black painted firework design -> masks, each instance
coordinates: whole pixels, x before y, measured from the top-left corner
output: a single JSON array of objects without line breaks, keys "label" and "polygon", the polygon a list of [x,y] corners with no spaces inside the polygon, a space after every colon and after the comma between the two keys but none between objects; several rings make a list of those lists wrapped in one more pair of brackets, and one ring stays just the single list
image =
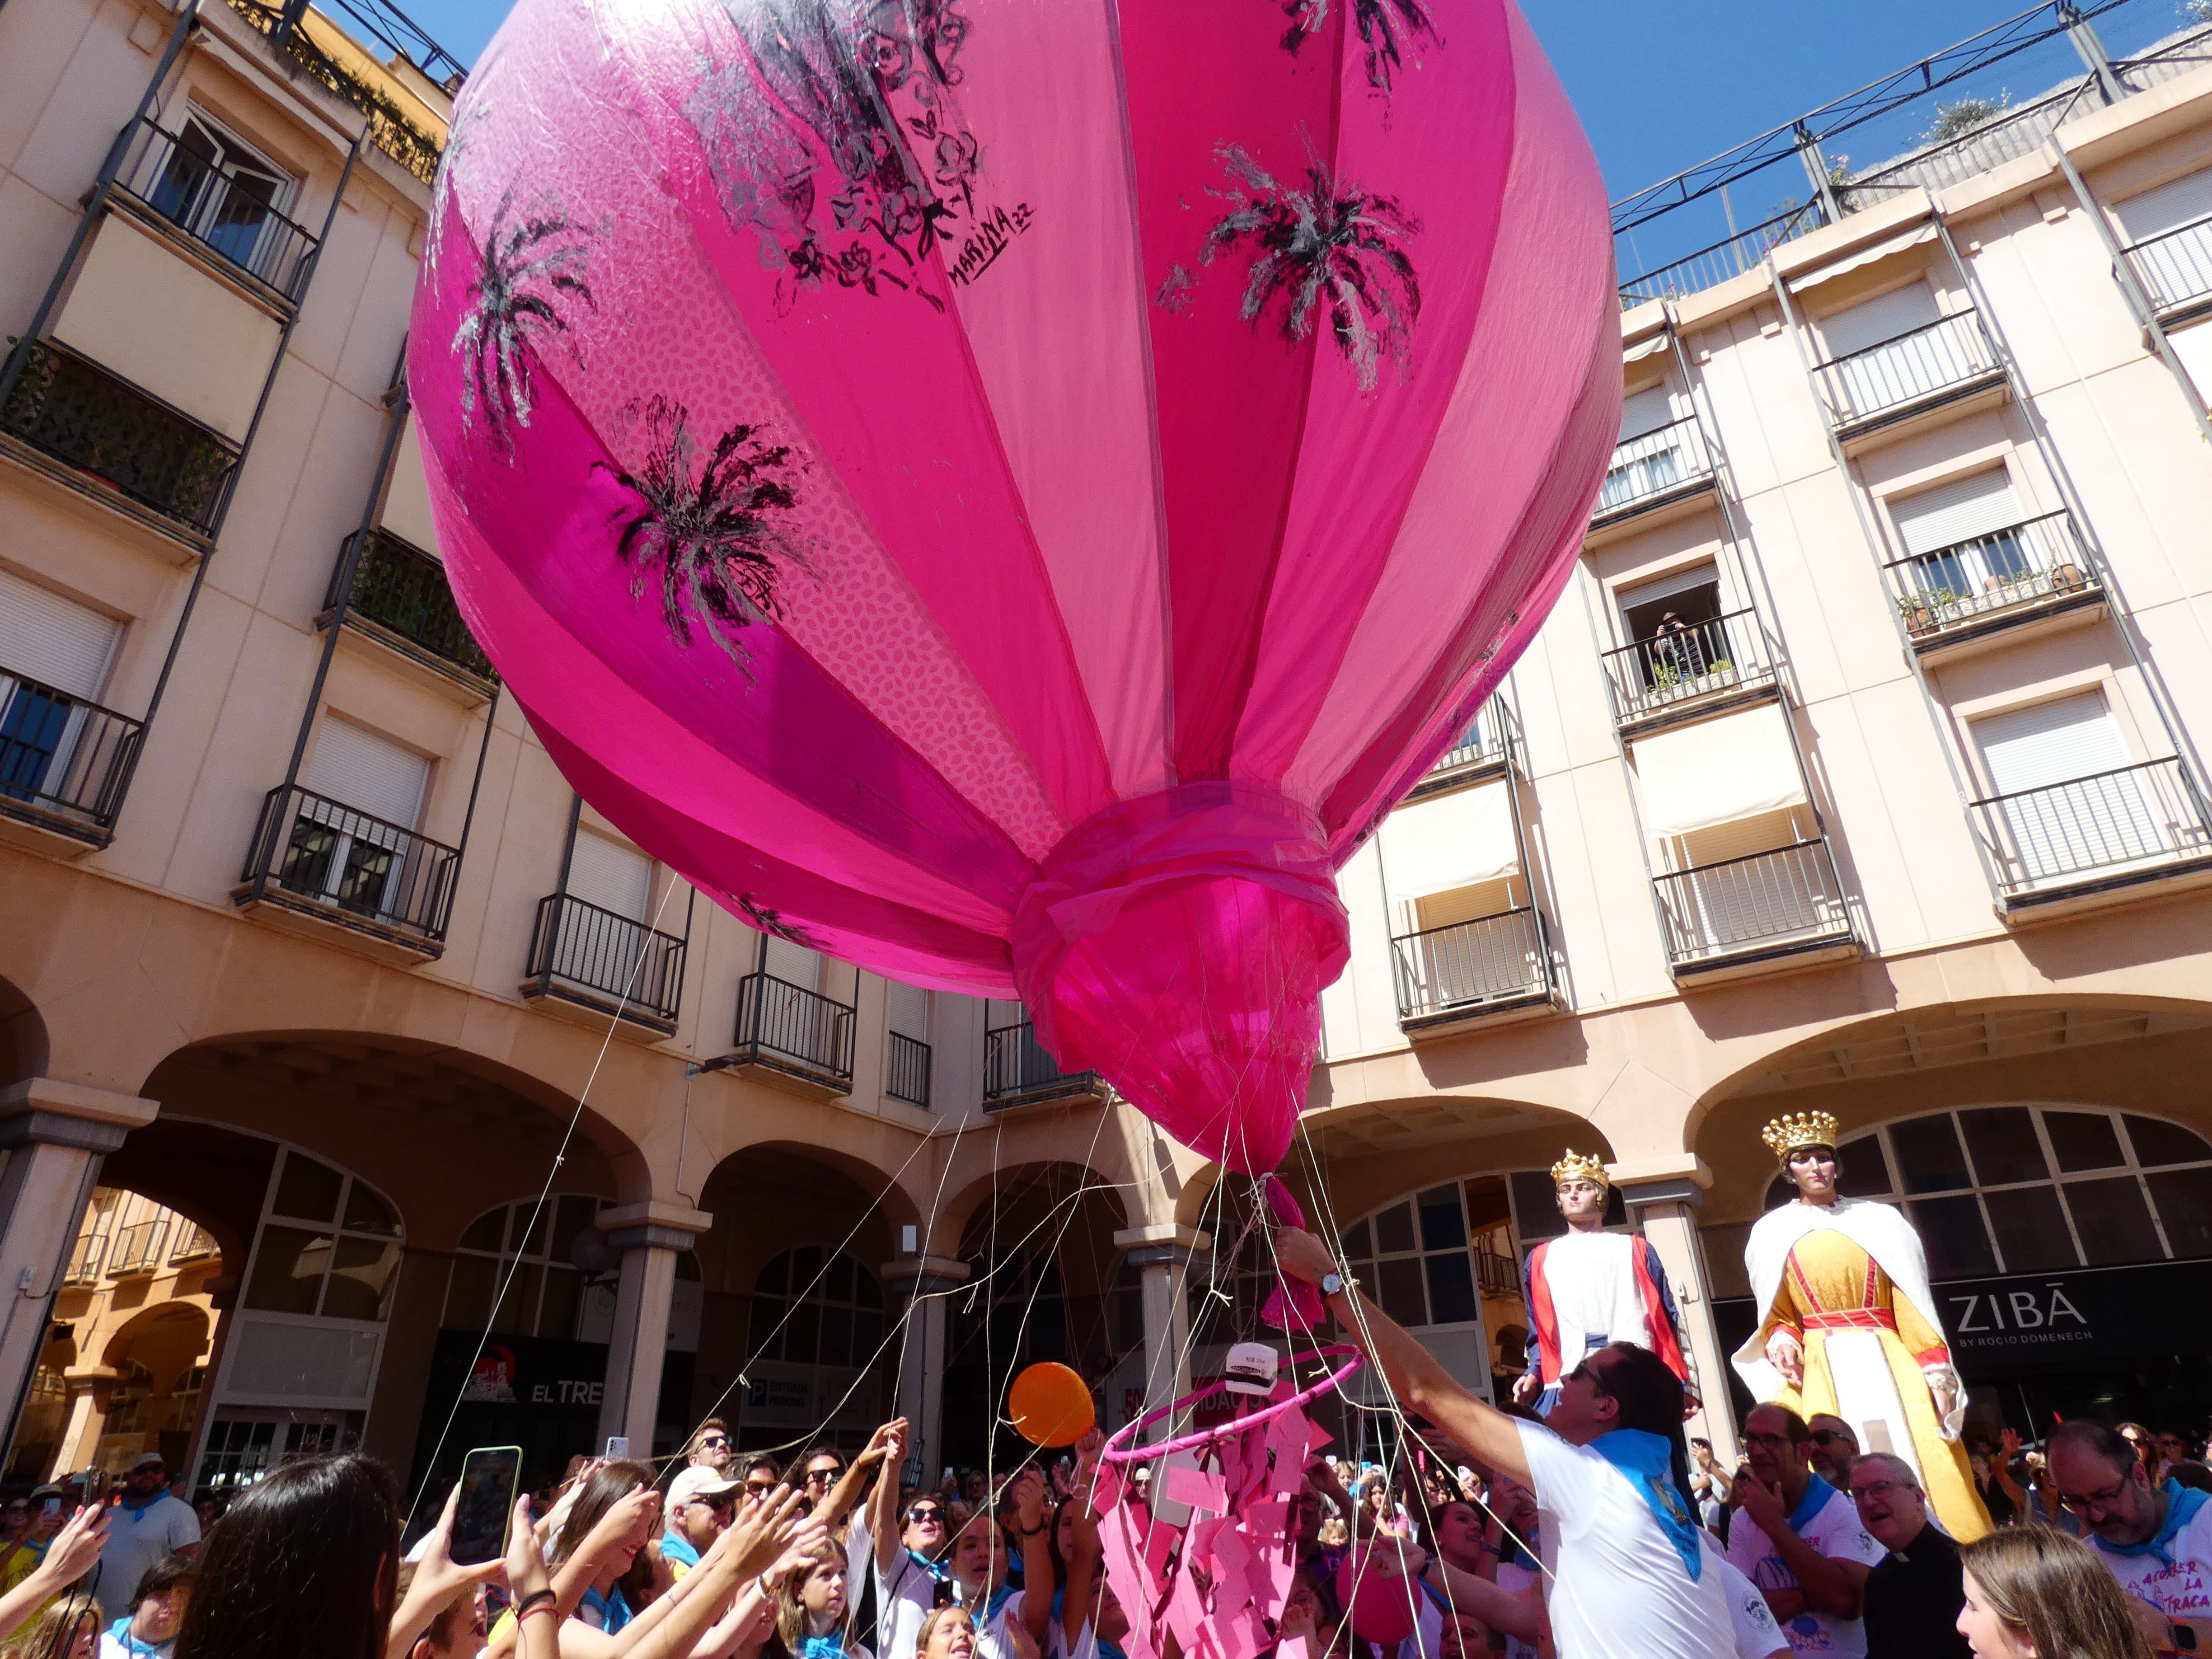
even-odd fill
[{"label": "black painted firework design", "polygon": [[[1370,87],[1387,94],[1393,89],[1393,76],[1403,68],[1403,48],[1421,35],[1440,43],[1432,20],[1419,0],[1349,0],[1352,23],[1364,48],[1366,76]],[[1331,0],[1279,0],[1290,24],[1282,41],[1285,48],[1294,54],[1324,27]]]},{"label": "black painted firework design", "polygon": [[615,556],[631,570],[631,597],[641,599],[648,583],[657,581],[664,618],[679,644],[692,645],[695,623],[748,675],[750,658],[740,636],[747,628],[781,617],[778,586],[787,568],[814,574],[804,543],[790,522],[798,502],[794,480],[804,467],[788,447],[770,443],[757,426],[738,424],[721,434],[701,465],[685,406],[656,397],[643,405],[646,455],[634,471],[604,460],[593,463],[630,497],[608,520],[617,531]]},{"label": "black painted firework design", "polygon": [[596,305],[583,274],[589,251],[580,233],[555,204],[516,215],[514,185],[503,195],[485,235],[477,279],[471,283],[468,303],[451,348],[466,356],[459,402],[465,429],[481,405],[489,441],[495,452],[506,452],[511,442],[510,422],[527,427],[533,405],[532,363],[538,339],[568,331],[560,307],[563,297]]},{"label": "black painted firework design", "polygon": [[754,893],[746,892],[737,895],[737,902],[744,916],[761,932],[807,949],[823,950],[827,947],[803,925],[786,919],[779,910],[763,905]]}]

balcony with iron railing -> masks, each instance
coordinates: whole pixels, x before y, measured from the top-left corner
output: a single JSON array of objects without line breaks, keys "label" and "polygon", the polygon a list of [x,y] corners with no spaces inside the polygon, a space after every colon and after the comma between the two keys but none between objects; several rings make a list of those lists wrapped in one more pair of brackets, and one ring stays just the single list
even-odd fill
[{"label": "balcony with iron railing", "polygon": [[180,1217],[169,1256],[172,1265],[179,1265],[211,1258],[220,1255],[220,1247],[214,1236],[204,1228]]},{"label": "balcony with iron railing", "polygon": [[1524,907],[1487,917],[1393,937],[1392,950],[1401,1025],[1410,1034],[1548,1007],[1554,999],[1554,987],[1540,922],[1533,907]]},{"label": "balcony with iron railing", "polygon": [[1893,597],[1916,652],[1923,655],[2022,624],[2101,605],[2106,599],[2091,561],[2069,514],[2062,509],[1929,551],[1885,562]]},{"label": "balcony with iron railing", "polygon": [[116,181],[122,201],[154,222],[181,234],[198,250],[285,305],[295,303],[304,288],[317,246],[316,237],[276,209],[270,196],[274,182],[265,178],[234,176],[186,148],[179,136],[161,127],[149,116],[138,123]]},{"label": "balcony with iron railing", "polygon": [[418,962],[441,955],[460,856],[456,849],[302,788],[278,787],[266,796],[234,902],[281,925],[319,933],[331,930],[387,959]]},{"label": "balcony with iron railing", "polygon": [[[448,678],[488,695],[498,684],[497,672],[469,631],[462,617],[441,561],[380,527],[372,531],[354,571],[344,617],[345,624]],[[325,600],[324,618],[336,611],[354,535],[343,544]]]},{"label": "balcony with iron railing", "polygon": [[1856,949],[1854,931],[1829,845],[1822,837],[1787,847],[1655,876],[1654,882],[1671,969],[1677,979],[1735,972],[1777,962],[1850,953]]},{"label": "balcony with iron railing", "polygon": [[239,460],[239,447],[180,410],[54,341],[41,339],[25,343],[22,370],[0,412],[0,431],[66,470],[73,483],[95,479],[94,494],[112,492],[147,514],[200,537],[210,531]]},{"label": "balcony with iron railing", "polygon": [[740,980],[734,1050],[724,1064],[793,1091],[820,1099],[849,1094],[854,1075],[855,1011],[853,1005],[758,970]]},{"label": "balcony with iron railing", "polygon": [[676,1030],[687,957],[687,941],[565,893],[544,897],[538,905],[522,989],[525,999],[549,998],[602,1017],[614,1015],[665,1036]]},{"label": "balcony with iron railing", "polygon": [[151,1215],[116,1230],[105,1266],[106,1275],[117,1278],[150,1274],[159,1271],[165,1263],[168,1239],[172,1226],[172,1214],[161,1209]]},{"label": "balcony with iron railing", "polygon": [[82,1288],[98,1285],[103,1272],[110,1237],[106,1231],[88,1230],[78,1234],[63,1273],[63,1282],[67,1285]]},{"label": "balcony with iron railing", "polygon": [[2043,787],[1977,799],[1969,807],[1970,818],[1996,871],[2000,896],[2008,913],[2037,908],[2055,901],[2212,869],[2212,814],[2195,780],[2179,757],[2166,757]]},{"label": "balcony with iron railing", "polygon": [[1441,753],[1421,780],[1408,792],[1408,799],[1457,788],[1505,774],[1512,767],[1514,746],[1518,736],[1517,720],[1503,695],[1494,695],[1486,700],[1455,744]]},{"label": "balcony with iron railing", "polygon": [[0,818],[27,826],[33,834],[58,847],[88,850],[109,844],[143,738],[143,723],[0,666]]},{"label": "balcony with iron railing", "polygon": [[1714,457],[1697,416],[1690,416],[1617,444],[1592,517],[1590,528],[1595,532],[1705,493],[1717,483]]},{"label": "balcony with iron railing", "polygon": [[1976,312],[1966,309],[1860,349],[1818,362],[1814,372],[1832,424],[1840,437],[1851,438],[2003,385],[2003,375],[1996,355]]},{"label": "balcony with iron railing", "polygon": [[1033,1024],[1027,1022],[986,1030],[983,1103],[988,1111],[1048,1102],[1103,1101],[1108,1086],[1095,1070],[1066,1071],[1037,1040]]},{"label": "balcony with iron railing", "polygon": [[2212,215],[2127,246],[2122,252],[2154,313],[2163,323],[2178,322],[2212,308]]},{"label": "balcony with iron railing", "polygon": [[1778,695],[1778,654],[1754,607],[1747,606],[1705,621],[1675,626],[1604,653],[1603,660],[1616,726],[1623,732],[1647,731],[1682,720],[1701,717],[1741,702]]},{"label": "balcony with iron railing", "polygon": [[887,1032],[884,1092],[889,1097],[927,1110],[931,1104],[933,1055],[931,1044],[896,1031]]}]

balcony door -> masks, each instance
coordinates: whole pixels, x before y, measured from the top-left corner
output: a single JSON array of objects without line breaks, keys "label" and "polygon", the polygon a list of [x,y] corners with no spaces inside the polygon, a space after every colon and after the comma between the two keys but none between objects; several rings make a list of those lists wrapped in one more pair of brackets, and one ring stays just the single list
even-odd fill
[{"label": "balcony door", "polygon": [[1651,697],[1664,701],[1727,683],[1741,655],[1730,643],[1723,620],[1728,610],[1717,564],[1709,562],[1621,591],[1616,597],[1622,629],[1631,647],[1626,682],[1620,687],[1633,705]]},{"label": "balcony door", "polygon": [[178,129],[177,140],[147,189],[149,204],[242,268],[259,272],[263,241],[275,226],[275,217],[289,202],[295,185],[290,176],[198,112],[187,114]]},{"label": "balcony door", "polygon": [[410,848],[428,788],[430,763],[422,757],[347,720],[326,715],[301,781],[307,798],[301,799],[281,878],[289,890],[320,896],[341,908],[363,915],[390,915],[399,908]]},{"label": "balcony door", "polygon": [[653,861],[639,850],[586,829],[578,828],[571,854],[566,896],[579,902],[563,905],[552,968],[556,975],[603,991],[628,994],[633,1000],[652,1000],[659,994],[658,963],[640,961],[648,945]]},{"label": "balcony door", "polygon": [[2027,518],[2003,465],[1949,481],[1893,503],[1892,511],[1911,564],[1907,568],[1913,600],[1935,610],[1951,605],[1972,610],[1984,596],[1997,595],[2034,573],[2017,532]]},{"label": "balcony door", "polygon": [[92,703],[100,692],[123,631],[121,623],[5,571],[0,571],[0,795],[21,800],[72,793],[65,787]]},{"label": "balcony door", "polygon": [[1995,795],[2008,845],[2000,854],[2019,866],[2019,878],[2032,881],[2162,854],[2170,843],[2142,782],[2127,745],[2101,690],[2092,690],[1999,714],[1972,722],[1972,731]]},{"label": "balcony door", "polygon": [[1753,943],[1778,940],[1830,925],[1829,901],[1822,883],[1808,880],[1799,860],[1762,860],[1756,855],[1788,849],[1812,838],[1793,806],[1689,831],[1675,840],[1679,867],[1695,872],[1670,895],[1670,909],[1685,934],[1705,950],[1725,950]]}]

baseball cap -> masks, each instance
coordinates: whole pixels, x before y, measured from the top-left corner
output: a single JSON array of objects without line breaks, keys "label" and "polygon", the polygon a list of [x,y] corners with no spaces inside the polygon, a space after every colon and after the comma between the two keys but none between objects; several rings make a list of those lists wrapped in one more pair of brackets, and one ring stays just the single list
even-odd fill
[{"label": "baseball cap", "polygon": [[149,1467],[166,1468],[166,1461],[159,1452],[149,1451],[139,1455],[130,1466],[130,1472],[134,1473]]},{"label": "baseball cap", "polygon": [[700,1498],[720,1497],[738,1492],[742,1484],[739,1480],[727,1478],[720,1472],[708,1468],[694,1466],[687,1468],[678,1474],[670,1489],[666,1507],[671,1513],[682,1505]]}]

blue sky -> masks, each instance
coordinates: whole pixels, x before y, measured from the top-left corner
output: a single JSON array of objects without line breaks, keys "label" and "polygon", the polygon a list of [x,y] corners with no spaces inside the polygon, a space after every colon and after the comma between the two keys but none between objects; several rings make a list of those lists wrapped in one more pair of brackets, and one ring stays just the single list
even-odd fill
[{"label": "blue sky", "polygon": [[[1592,136],[1612,195],[1623,196],[2026,9],[2027,0],[1855,0],[1817,5],[1753,0],[1521,0]],[[399,0],[403,7],[463,63],[473,62],[506,12],[508,0]],[[2116,51],[2178,24],[2179,0],[2132,0],[2105,26]],[[2008,90],[2025,97],[2047,83],[2040,57]],[[2006,88],[2001,74],[1996,86],[1971,88],[1992,95]]]}]

